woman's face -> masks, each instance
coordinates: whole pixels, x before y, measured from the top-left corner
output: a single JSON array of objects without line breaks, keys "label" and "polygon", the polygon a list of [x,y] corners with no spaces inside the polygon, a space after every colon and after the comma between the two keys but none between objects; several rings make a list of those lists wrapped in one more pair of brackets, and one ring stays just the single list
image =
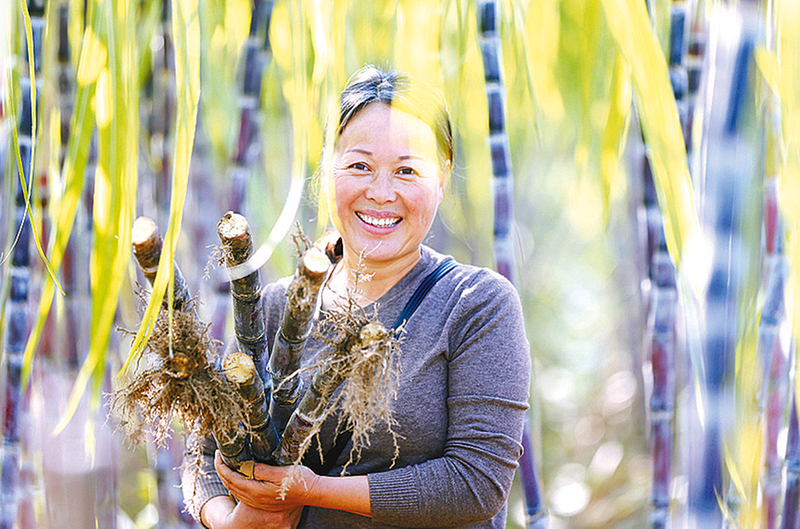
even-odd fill
[{"label": "woman's face", "polygon": [[371,103],[351,119],[339,138],[334,152],[332,173],[337,217],[335,222],[344,242],[346,250],[359,254],[363,251],[366,262],[385,263],[406,258],[415,261],[419,258],[419,246],[428,232],[443,195],[443,188],[446,177],[441,168],[433,131],[425,122],[405,112],[382,103]]}]

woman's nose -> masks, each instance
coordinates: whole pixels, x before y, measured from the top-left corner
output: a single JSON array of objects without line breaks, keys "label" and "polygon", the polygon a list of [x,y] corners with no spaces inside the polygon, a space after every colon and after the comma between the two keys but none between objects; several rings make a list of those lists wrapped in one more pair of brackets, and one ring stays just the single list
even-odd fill
[{"label": "woman's nose", "polygon": [[393,201],[396,197],[396,194],[394,186],[394,180],[390,172],[386,171],[379,171],[372,180],[370,187],[366,191],[366,197],[378,203],[384,203]]}]

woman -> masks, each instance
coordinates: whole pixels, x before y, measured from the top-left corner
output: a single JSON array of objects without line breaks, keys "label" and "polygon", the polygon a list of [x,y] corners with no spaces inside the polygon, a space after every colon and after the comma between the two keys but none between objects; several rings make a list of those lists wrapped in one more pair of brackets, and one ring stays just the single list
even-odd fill
[{"label": "woman", "polygon": [[[316,476],[308,467],[301,467],[302,480],[295,478],[282,500],[277,491],[289,469],[258,464],[252,481],[228,469],[216,453],[214,470],[198,479],[191,504],[206,527],[387,527],[505,527],[506,501],[519,455],[530,380],[530,358],[518,296],[509,282],[490,270],[460,264],[437,282],[404,327],[397,396],[393,411],[395,437],[378,427],[356,463],[347,467],[347,476],[339,476],[350,451],[345,448],[328,476]],[[357,74],[342,93],[339,121],[330,157],[322,163],[323,192],[333,198],[333,219],[343,244],[343,254],[322,294],[323,308],[332,308],[354,284],[354,270],[360,265],[372,278],[359,284],[362,307],[378,306],[378,318],[389,328],[420,283],[441,262],[449,259],[423,245],[441,200],[453,160],[453,145],[449,121],[441,96],[399,75],[368,67]],[[287,280],[265,287],[264,298],[268,336],[275,337],[283,309]],[[323,451],[334,443],[331,426],[322,435]],[[321,350],[321,343],[310,338],[306,351]],[[396,442],[400,455],[394,460]]]}]

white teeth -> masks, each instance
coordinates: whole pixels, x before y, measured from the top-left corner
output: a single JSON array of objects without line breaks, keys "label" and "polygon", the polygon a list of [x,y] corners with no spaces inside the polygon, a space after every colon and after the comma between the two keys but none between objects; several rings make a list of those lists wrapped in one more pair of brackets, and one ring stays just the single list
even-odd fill
[{"label": "white teeth", "polygon": [[366,215],[362,213],[355,213],[361,220],[370,225],[383,228],[392,226],[400,222],[401,218],[397,217],[382,218],[378,218]]}]

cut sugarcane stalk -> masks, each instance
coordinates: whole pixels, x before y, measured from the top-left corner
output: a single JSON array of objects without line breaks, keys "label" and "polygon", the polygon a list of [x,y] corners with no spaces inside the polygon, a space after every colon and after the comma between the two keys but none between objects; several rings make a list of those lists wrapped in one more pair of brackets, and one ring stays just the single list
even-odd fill
[{"label": "cut sugarcane stalk", "polygon": [[[243,277],[231,280],[231,296],[233,304],[234,328],[240,351],[247,353],[252,358],[259,375],[263,380],[266,374],[266,345],[265,322],[261,297],[261,282],[259,270],[255,269]],[[253,243],[248,222],[242,215],[228,211],[218,223],[217,229],[222,245],[225,263],[229,270],[234,267],[244,265],[253,254]]]},{"label": "cut sugarcane stalk", "polygon": [[[138,217],[134,223],[132,235],[133,252],[142,271],[151,286],[154,284],[157,271],[163,243],[157,226],[152,220],[146,217]],[[186,281],[178,266],[174,262],[173,308],[177,310],[188,310],[191,301]],[[164,296],[162,304],[163,308],[169,305],[168,297]]]},{"label": "cut sugarcane stalk", "polygon": [[312,246],[303,253],[298,263],[296,273],[286,292],[287,300],[280,329],[277,334],[273,345],[269,363],[269,373],[271,380],[272,394],[270,406],[270,415],[279,434],[283,432],[297,402],[301,390],[300,377],[294,376],[299,367],[300,358],[306,340],[311,330],[319,294],[331,264],[325,252],[316,246]]},{"label": "cut sugarcane stalk", "polygon": [[262,380],[256,371],[255,365],[249,355],[240,352],[236,352],[229,355],[224,361],[223,368],[227,380],[238,385],[239,390],[247,405],[250,427],[252,431],[250,439],[250,454],[255,461],[268,462],[272,452],[278,444],[278,436],[271,423]]},{"label": "cut sugarcane stalk", "polygon": [[[252,472],[252,457],[248,448],[248,432],[252,429],[248,421],[247,399],[218,375],[210,362],[210,354],[218,345],[207,337],[208,327],[201,322],[195,311],[186,283],[176,264],[172,321],[166,317],[167,297],[162,305],[162,311],[147,345],[151,365],[127,386],[114,394],[111,408],[117,412],[134,440],[141,435],[142,423],[152,429],[156,442],[162,444],[166,438],[173,413],[179,417],[190,432],[197,433],[199,438],[210,434],[214,437],[226,463],[236,470],[249,466]],[[132,236],[134,254],[148,281],[154,282],[160,257],[162,241],[155,223],[146,217],[140,217],[135,223]]]}]

